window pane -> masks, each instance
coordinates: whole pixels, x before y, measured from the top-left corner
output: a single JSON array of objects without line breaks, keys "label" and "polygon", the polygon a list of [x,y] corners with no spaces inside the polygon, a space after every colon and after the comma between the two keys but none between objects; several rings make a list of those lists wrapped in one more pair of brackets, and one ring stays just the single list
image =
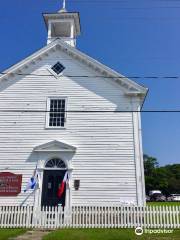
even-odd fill
[{"label": "window pane", "polygon": [[58,75],[66,68],[59,62],[57,62],[52,68],[53,71]]},{"label": "window pane", "polygon": [[49,126],[58,127],[64,127],[65,119],[65,99],[51,99],[50,101],[50,105],[49,122]]}]

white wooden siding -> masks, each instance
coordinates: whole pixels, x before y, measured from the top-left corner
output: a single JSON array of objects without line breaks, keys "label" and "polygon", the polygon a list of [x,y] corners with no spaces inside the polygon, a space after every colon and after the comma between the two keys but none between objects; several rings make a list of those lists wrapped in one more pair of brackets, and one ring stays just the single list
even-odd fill
[{"label": "white wooden siding", "polygon": [[[35,168],[37,159],[32,154],[33,148],[41,144],[54,140],[63,141],[77,147],[77,151],[72,160],[73,171],[72,174],[73,179],[80,179],[80,188],[78,192],[74,190],[72,181],[72,205],[85,204],[91,202],[98,203],[102,201],[109,203],[132,202],[136,203],[137,198],[135,161],[134,150],[134,141],[133,120],[131,112],[117,113],[68,113],[67,118],[66,129],[45,129],[46,112],[21,112],[21,110],[35,110],[46,111],[46,106],[47,98],[53,96],[64,97],[68,98],[67,110],[97,111],[110,110],[108,111],[123,110],[132,110],[132,104],[129,98],[125,97],[121,88],[109,79],[97,78],[92,77],[88,78],[78,77],[80,78],[61,77],[58,79],[53,76],[38,76],[29,75],[25,76],[18,76],[9,82],[3,82],[0,86],[0,110],[10,110],[14,111],[19,110],[19,112],[0,112],[0,169],[6,171],[5,168],[9,167],[8,171],[23,174],[23,189]],[[62,53],[58,51],[40,62],[25,71],[35,74],[46,75],[51,73],[47,69],[59,60],[66,68],[63,75],[85,75],[92,76],[98,74]],[[15,198],[0,198],[0,205],[8,204],[6,205],[21,204],[29,193],[23,193]],[[34,200],[33,194],[27,201],[26,204],[32,204]]]}]

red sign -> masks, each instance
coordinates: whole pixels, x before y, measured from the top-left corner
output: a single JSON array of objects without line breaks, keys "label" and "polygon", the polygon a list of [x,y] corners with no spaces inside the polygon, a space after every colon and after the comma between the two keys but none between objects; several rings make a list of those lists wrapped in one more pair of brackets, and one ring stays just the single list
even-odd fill
[{"label": "red sign", "polygon": [[3,172],[1,173],[0,174],[0,196],[16,196],[21,192],[22,176],[23,175],[18,175],[8,172]]}]

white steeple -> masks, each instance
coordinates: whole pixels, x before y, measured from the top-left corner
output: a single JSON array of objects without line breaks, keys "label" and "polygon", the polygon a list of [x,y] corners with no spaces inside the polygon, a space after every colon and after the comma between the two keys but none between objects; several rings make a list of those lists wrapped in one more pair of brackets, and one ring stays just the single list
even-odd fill
[{"label": "white steeple", "polygon": [[76,38],[79,34],[80,36],[80,22],[79,13],[77,12],[67,12],[66,7],[66,0],[63,0],[63,5],[61,9],[56,13],[45,13],[43,14],[44,18],[48,31],[48,35],[47,44],[58,38],[59,38],[69,44],[74,47],[76,46]]}]

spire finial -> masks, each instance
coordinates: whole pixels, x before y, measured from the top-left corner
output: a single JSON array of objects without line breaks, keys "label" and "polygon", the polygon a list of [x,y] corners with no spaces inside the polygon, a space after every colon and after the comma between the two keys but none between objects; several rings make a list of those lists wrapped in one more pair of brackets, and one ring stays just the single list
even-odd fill
[{"label": "spire finial", "polygon": [[66,9],[66,0],[63,0],[63,6],[61,10],[58,12],[67,12]]},{"label": "spire finial", "polygon": [[66,0],[63,0],[63,9],[66,9]]}]

